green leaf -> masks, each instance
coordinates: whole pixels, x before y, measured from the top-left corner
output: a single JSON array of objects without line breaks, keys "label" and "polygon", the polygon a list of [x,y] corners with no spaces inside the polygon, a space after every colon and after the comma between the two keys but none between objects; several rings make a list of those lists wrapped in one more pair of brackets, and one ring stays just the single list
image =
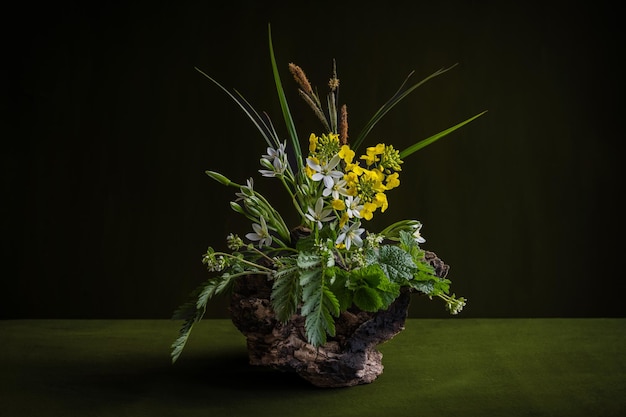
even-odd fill
[{"label": "green leaf", "polygon": [[195,289],[190,295],[190,300],[176,309],[172,317],[173,320],[184,320],[179,332],[178,337],[171,346],[171,355],[172,363],[175,363],[181,354],[186,344],[194,324],[201,320],[205,312],[208,299],[216,292],[216,280],[212,279],[207,281]]},{"label": "green leaf", "polygon": [[283,88],[275,57],[271,33],[271,27],[268,23],[269,50],[271,62],[277,93],[288,133],[293,147],[298,168],[298,173],[302,174],[304,168],[301,149],[297,133],[293,119],[291,116],[289,108]]},{"label": "green leaf", "polygon": [[436,134],[428,138],[422,140],[407,148],[400,152],[400,158],[404,159],[404,158],[421,149],[431,144],[456,130],[479,117],[486,113],[486,110],[458,124]]},{"label": "green leaf", "polygon": [[385,309],[398,297],[400,293],[401,285],[395,282],[390,281],[386,276],[379,284],[377,288],[382,301],[381,309]]},{"label": "green leaf", "polygon": [[179,307],[173,314],[172,319],[184,321],[179,331],[179,337],[171,344],[172,351],[171,353],[172,363],[176,362],[183,350],[194,325],[202,319],[204,315],[208,301],[216,295],[222,294],[226,292],[231,288],[236,277],[227,272],[220,276],[212,278],[197,287],[190,295],[190,300]]},{"label": "green leaf", "polygon": [[324,274],[321,268],[316,269],[304,271],[301,276],[300,281],[302,288],[302,296],[303,302],[301,310],[301,314],[305,317],[305,330],[308,342],[315,346],[321,346],[327,341],[327,334],[335,336],[335,326],[332,314],[339,312],[339,302],[332,292],[327,286],[324,279]]},{"label": "green leaf", "polygon": [[316,243],[316,239],[314,234],[308,234],[310,235],[302,236],[298,237],[295,245],[298,252],[310,252],[314,250]]},{"label": "green leaf", "polygon": [[351,271],[348,280],[348,288],[354,292],[354,304],[363,310],[368,311],[375,311],[386,308],[396,299],[400,291],[400,284],[391,281],[385,273],[382,267],[379,264],[375,263]]},{"label": "green leaf", "polygon": [[369,287],[364,286],[359,288],[355,291],[353,301],[355,305],[363,311],[374,312],[378,311],[383,305],[383,301],[378,291],[374,289]]},{"label": "green leaf", "polygon": [[427,280],[413,280],[409,282],[409,285],[416,290],[428,295],[430,295],[433,291],[435,287],[435,280],[431,279]]},{"label": "green leaf", "polygon": [[339,302],[339,308],[342,312],[346,310],[353,304],[353,291],[347,287],[349,272],[336,266],[330,268],[326,268],[324,272],[327,277],[327,282],[330,282],[329,287]]},{"label": "green leaf", "polygon": [[429,80],[446,72],[458,64],[456,64],[448,68],[443,68],[437,71],[415,84],[405,90],[404,87],[413,72],[411,72],[404,81],[398,90],[374,115],[368,122],[361,132],[358,135],[351,147],[354,150],[358,149],[369,133],[382,117],[387,113],[399,102],[418,87],[422,85]]},{"label": "green leaf", "polygon": [[295,264],[295,260],[284,260],[286,265],[277,270],[274,275],[274,283],[272,289],[271,300],[272,306],[278,319],[284,322],[288,320],[297,310],[301,295],[301,289],[299,281],[300,277],[300,269]]},{"label": "green leaf", "polygon": [[236,92],[237,96],[228,91],[228,90],[217,81],[195,66],[196,70],[215,84],[228,95],[231,99],[237,103],[257,128],[269,146],[276,147],[280,144],[280,140],[267,125],[262,118],[256,111],[243,97],[240,93]]},{"label": "green leaf", "polygon": [[304,270],[308,269],[317,268],[321,267],[321,258],[318,254],[303,252],[298,253],[297,263],[298,267]]},{"label": "green leaf", "polygon": [[[340,305],[338,300],[336,296],[333,292],[328,286],[324,285],[323,290],[324,296],[323,301],[325,309],[333,316],[338,317],[340,313]],[[335,332],[334,327],[334,319],[331,317],[330,329],[326,329],[330,334],[334,336]]]},{"label": "green leaf", "polygon": [[388,280],[384,271],[379,264],[374,263],[354,270],[350,272],[348,286],[351,290],[356,290],[362,286],[366,286],[372,288],[377,288],[382,280]]},{"label": "green leaf", "polygon": [[380,247],[377,262],[391,281],[398,282],[398,283],[407,281],[412,279],[413,275],[417,268],[410,254],[397,246],[389,245],[384,245]]}]

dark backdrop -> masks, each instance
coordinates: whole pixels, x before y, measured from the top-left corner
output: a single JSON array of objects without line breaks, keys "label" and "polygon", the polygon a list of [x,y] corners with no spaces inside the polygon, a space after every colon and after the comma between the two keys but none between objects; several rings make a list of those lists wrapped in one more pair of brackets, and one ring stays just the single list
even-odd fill
[{"label": "dark backdrop", "polygon": [[[228,207],[234,192],[205,177],[204,170],[217,170],[240,182],[255,174],[265,144],[241,111],[221,91],[194,70],[194,65],[239,91],[260,110],[266,110],[284,134],[269,61],[267,27],[271,22],[276,55],[301,137],[319,126],[297,96],[286,67],[292,61],[304,68],[312,82],[323,91],[335,58],[341,83],[341,101],[348,104],[351,132],[356,133],[413,69],[415,81],[442,67],[460,65],[420,88],[385,117],[369,138],[403,147],[486,109],[490,112],[449,137],[411,156],[404,165],[401,188],[389,193],[390,209],[369,226],[374,229],[408,216],[423,221],[424,248],[434,251],[450,265],[454,291],[470,300],[461,317],[539,317],[624,316],[620,267],[624,234],[621,159],[624,82],[620,62],[624,43],[618,13],[603,2],[530,2],[416,1],[353,6],[337,3],[251,2],[129,2],[123,5],[64,3],[34,7],[22,5],[5,17],[3,80],[2,123],[2,275],[0,318],[166,318],[208,274],[199,260],[209,244],[220,248],[228,232],[246,233],[248,225]],[[412,317],[446,317],[442,303],[420,298],[412,303]],[[256,184],[280,203],[285,201],[275,182],[257,177]],[[226,301],[217,300],[208,312],[210,317],[226,317]]]}]

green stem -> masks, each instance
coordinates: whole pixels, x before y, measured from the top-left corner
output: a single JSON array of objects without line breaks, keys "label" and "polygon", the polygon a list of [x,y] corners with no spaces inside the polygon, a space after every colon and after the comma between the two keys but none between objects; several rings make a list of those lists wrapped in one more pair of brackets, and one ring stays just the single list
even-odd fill
[{"label": "green stem", "polygon": [[286,182],[284,176],[281,176],[281,181],[289,194],[291,198],[292,202],[298,213],[301,217],[304,217],[304,214],[298,200],[293,192],[289,186]]},{"label": "green stem", "polygon": [[[268,273],[273,273],[273,270],[271,269],[247,260],[239,257],[237,257],[229,253],[223,252],[214,252],[214,255],[219,255],[234,259],[241,263],[246,264],[255,268],[258,268]],[[266,256],[265,254],[262,255]]]}]

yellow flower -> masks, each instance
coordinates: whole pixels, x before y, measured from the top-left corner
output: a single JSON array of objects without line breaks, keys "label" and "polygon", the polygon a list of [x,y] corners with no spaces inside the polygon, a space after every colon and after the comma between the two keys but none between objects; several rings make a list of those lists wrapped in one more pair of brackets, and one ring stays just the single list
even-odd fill
[{"label": "yellow flower", "polygon": [[377,193],[374,199],[376,206],[381,208],[381,212],[384,212],[388,207],[388,203],[386,195],[384,193],[380,192],[381,193]]},{"label": "yellow flower", "polygon": [[347,212],[344,212],[341,217],[340,219],[339,226],[341,228],[348,222],[349,218],[349,216]]},{"label": "yellow flower", "polygon": [[377,208],[376,204],[367,202],[363,206],[363,208],[360,213],[362,218],[366,219],[367,220],[371,220],[373,216],[373,213]]},{"label": "yellow flower", "polygon": [[347,164],[345,170],[347,171],[345,172],[353,173],[357,176],[362,174],[364,170],[364,169],[357,164],[355,164],[349,163],[351,164]]},{"label": "yellow flower", "polygon": [[361,185],[367,183],[369,189],[374,191],[381,192],[385,191],[385,187],[382,182],[384,178],[384,174],[383,174],[378,170],[364,170],[363,179],[364,177],[365,181],[361,181]]},{"label": "yellow flower", "polygon": [[334,199],[332,202],[332,207],[336,210],[340,210],[338,211],[345,210],[346,207],[344,201],[340,199]]},{"label": "yellow flower", "polygon": [[372,179],[374,177],[376,177],[376,180],[381,182],[385,179],[385,175],[380,169],[376,168],[370,171],[372,175]]},{"label": "yellow flower", "polygon": [[379,155],[383,153],[385,149],[385,144],[381,143],[380,143],[373,147],[368,147],[367,150],[368,155],[370,152],[374,154]]},{"label": "yellow flower", "polygon": [[317,136],[313,133],[312,132],[309,138],[309,152],[313,153],[314,152],[316,151],[318,140]]},{"label": "yellow flower", "polygon": [[380,143],[373,147],[368,147],[366,151],[366,155],[360,156],[362,157],[360,158],[365,160],[367,165],[369,166],[380,160],[378,156],[379,155],[383,154],[383,153],[385,149],[385,145],[381,143]]},{"label": "yellow flower", "polygon": [[388,175],[386,179],[386,189],[389,190],[398,187],[400,184],[399,178],[399,174],[398,173],[395,173]]},{"label": "yellow flower", "polygon": [[355,153],[353,150],[352,151],[348,145],[343,145],[340,150],[338,154],[346,163],[347,164],[351,164],[353,159],[355,155]]},{"label": "yellow flower", "polygon": [[355,187],[358,182],[358,174],[353,171],[350,171],[345,174],[344,175],[344,179],[346,180],[348,188],[349,187]]},{"label": "yellow flower", "polygon": [[365,160],[365,161],[368,167],[369,166],[375,163],[378,159],[375,154],[372,154],[368,152],[366,155],[363,155],[359,158]]}]

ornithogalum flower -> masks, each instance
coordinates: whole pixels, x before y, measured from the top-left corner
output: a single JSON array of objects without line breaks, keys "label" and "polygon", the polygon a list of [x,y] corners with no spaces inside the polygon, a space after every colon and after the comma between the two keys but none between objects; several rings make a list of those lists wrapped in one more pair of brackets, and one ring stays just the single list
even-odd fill
[{"label": "ornithogalum flower", "polygon": [[361,223],[357,221],[353,223],[345,225],[342,229],[335,243],[338,245],[344,243],[346,250],[350,250],[352,244],[358,247],[363,246],[363,241],[361,237],[365,229],[360,227]]},{"label": "ornithogalum flower", "polygon": [[254,242],[258,242],[258,247],[261,248],[265,245],[266,246],[271,246],[272,242],[272,237],[269,231],[265,220],[263,216],[260,216],[260,224],[256,223],[252,223],[252,227],[254,232],[245,234],[245,237]]},{"label": "ornithogalum flower", "polygon": [[323,227],[323,222],[328,222],[335,219],[335,216],[332,209],[324,207],[325,203],[323,198],[321,197],[317,199],[314,208],[309,207],[306,216],[306,218],[320,229]]}]

